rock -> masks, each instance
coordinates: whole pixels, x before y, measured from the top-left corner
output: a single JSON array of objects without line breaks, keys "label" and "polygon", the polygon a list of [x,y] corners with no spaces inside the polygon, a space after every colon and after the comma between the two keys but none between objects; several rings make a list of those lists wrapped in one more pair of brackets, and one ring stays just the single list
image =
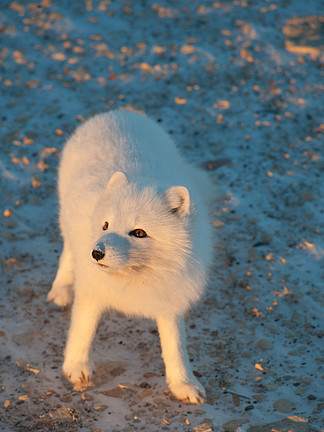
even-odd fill
[{"label": "rock", "polygon": [[118,398],[124,397],[126,394],[126,392],[119,387],[114,388],[109,390],[103,391],[100,392],[106,396]]},{"label": "rock", "polygon": [[153,401],[159,408],[164,407],[162,408],[166,407],[171,406],[171,402],[169,400],[162,398],[155,398]]},{"label": "rock", "polygon": [[289,18],[286,22],[283,28],[283,33],[285,37],[285,48],[292,53],[301,54],[310,54],[315,57],[319,57],[323,51],[324,43],[324,38],[321,30],[322,26],[321,17],[316,15]]},{"label": "rock", "polygon": [[152,395],[152,391],[148,389],[144,390],[139,394],[140,399],[142,399],[146,397],[148,397]]},{"label": "rock", "polygon": [[[36,376],[40,371],[40,370],[31,366],[31,364],[24,361],[19,360],[15,362],[19,368],[23,370],[26,370],[35,374]],[[24,386],[25,388],[25,385]]]},{"label": "rock", "polygon": [[268,350],[272,349],[273,345],[271,341],[266,339],[261,339],[257,341],[256,346],[258,348],[262,350]]},{"label": "rock", "polygon": [[238,419],[232,420],[226,423],[222,426],[225,432],[235,432],[237,428],[245,423],[249,422],[249,419],[245,418],[241,419]]},{"label": "rock", "polygon": [[225,159],[225,158],[223,159],[209,160],[202,163],[199,165],[204,169],[210,171],[215,170],[219,168],[224,165],[227,165],[231,163],[231,159]]},{"label": "rock", "polygon": [[258,402],[262,402],[266,397],[266,395],[262,394],[253,394],[253,399],[254,399]]},{"label": "rock", "polygon": [[29,331],[22,333],[14,335],[12,337],[13,342],[14,342],[19,345],[24,345],[28,344],[33,341],[36,337],[42,334],[42,332],[38,330],[32,330],[34,331]]},{"label": "rock", "polygon": [[83,392],[81,398],[84,401],[93,401],[93,397],[90,394]]},{"label": "rock", "polygon": [[72,395],[70,394],[66,394],[64,395],[59,398],[60,400],[61,401],[65,403],[69,403],[72,402]]},{"label": "rock", "polygon": [[224,226],[224,222],[223,222],[219,220],[215,220],[213,221],[213,225],[215,228],[219,228]]},{"label": "rock", "polygon": [[315,201],[315,197],[313,193],[311,192],[304,192],[300,194],[301,199],[303,200],[312,202]]},{"label": "rock", "polygon": [[303,418],[295,416],[287,417],[287,418],[280,421],[275,422],[263,425],[257,425],[249,427],[248,432],[271,432],[275,431],[280,432],[285,432],[289,431],[298,432],[320,432],[314,428],[309,425],[307,420]]},{"label": "rock", "polygon": [[296,407],[294,403],[289,400],[285,399],[280,399],[275,402],[274,402],[273,406],[276,411],[283,413],[291,413]]},{"label": "rock", "polygon": [[160,375],[156,373],[150,372],[148,372],[143,375],[145,378],[159,377]]},{"label": "rock", "polygon": [[137,387],[134,385],[130,383],[126,382],[124,383],[120,383],[119,386],[121,389],[136,393],[138,391],[138,387]]},{"label": "rock", "polygon": [[70,409],[65,406],[62,407],[58,408],[57,408],[51,412],[49,414],[52,419],[56,421],[72,420],[71,419]]},{"label": "rock", "polygon": [[15,258],[8,258],[6,264],[6,268],[5,266],[4,272],[5,274],[16,268],[21,269],[25,267],[25,264],[21,261]]},{"label": "rock", "polygon": [[199,425],[194,427],[193,430],[195,432],[213,432],[213,430],[212,425],[211,425],[208,423],[203,423]]},{"label": "rock", "polygon": [[93,385],[96,387],[101,385],[124,373],[126,369],[127,363],[120,361],[108,361],[104,362],[99,362],[95,364],[96,367],[93,379]]},{"label": "rock", "polygon": [[105,411],[108,407],[107,405],[98,405],[94,407],[95,410],[99,412]]},{"label": "rock", "polygon": [[19,137],[19,131],[11,131],[13,132],[9,132],[3,136],[2,137],[2,142],[10,142]]}]

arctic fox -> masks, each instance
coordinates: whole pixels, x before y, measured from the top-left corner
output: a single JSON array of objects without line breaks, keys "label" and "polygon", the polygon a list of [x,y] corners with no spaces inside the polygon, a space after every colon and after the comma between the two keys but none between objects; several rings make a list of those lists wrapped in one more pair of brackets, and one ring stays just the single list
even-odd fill
[{"label": "arctic fox", "polygon": [[56,277],[48,296],[48,301],[53,301],[63,307],[72,302],[72,285],[74,289],[74,302],[63,367],[63,373],[72,383],[80,385],[91,385],[92,364],[89,358],[89,352],[99,319],[105,310],[114,309],[129,315],[146,317],[157,321],[168,386],[174,396],[180,400],[198,404],[204,402],[205,392],[191,370],[187,353],[183,315],[202,294],[206,277],[206,267],[212,258],[212,236],[208,216],[202,197],[212,186],[206,174],[183,160],[169,136],[154,122],[143,115],[128,111],[112,111],[97,115],[78,127],[64,148],[59,169],[58,184],[60,207],[59,220],[64,243]]}]

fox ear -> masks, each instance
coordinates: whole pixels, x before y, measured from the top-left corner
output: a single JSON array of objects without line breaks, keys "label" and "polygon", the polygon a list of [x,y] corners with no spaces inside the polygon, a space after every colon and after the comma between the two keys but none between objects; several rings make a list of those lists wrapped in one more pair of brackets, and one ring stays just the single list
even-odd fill
[{"label": "fox ear", "polygon": [[172,187],[166,191],[166,196],[169,207],[172,214],[176,214],[182,216],[188,216],[190,212],[190,199],[189,192],[187,188],[182,186],[176,186]]},{"label": "fox ear", "polygon": [[108,195],[113,191],[122,187],[128,184],[129,182],[129,180],[127,176],[122,172],[118,171],[114,173],[110,179],[106,187],[106,195]]}]

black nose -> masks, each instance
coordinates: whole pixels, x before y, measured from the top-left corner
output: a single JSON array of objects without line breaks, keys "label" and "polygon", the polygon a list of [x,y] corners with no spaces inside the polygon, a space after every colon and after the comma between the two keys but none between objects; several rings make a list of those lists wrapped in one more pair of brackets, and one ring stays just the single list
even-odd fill
[{"label": "black nose", "polygon": [[97,261],[102,260],[104,258],[105,254],[102,250],[98,249],[94,249],[93,251],[92,249],[92,257]]}]

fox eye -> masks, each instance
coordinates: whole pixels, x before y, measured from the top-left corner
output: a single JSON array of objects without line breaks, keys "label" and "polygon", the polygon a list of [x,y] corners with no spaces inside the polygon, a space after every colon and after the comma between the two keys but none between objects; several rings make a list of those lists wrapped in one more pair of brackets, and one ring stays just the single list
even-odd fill
[{"label": "fox eye", "polygon": [[109,225],[110,224],[106,221],[104,224],[102,229],[105,230],[107,230]]},{"label": "fox eye", "polygon": [[128,234],[131,236],[137,237],[138,238],[142,238],[147,237],[147,235],[145,231],[141,229],[136,229],[132,231]]}]

